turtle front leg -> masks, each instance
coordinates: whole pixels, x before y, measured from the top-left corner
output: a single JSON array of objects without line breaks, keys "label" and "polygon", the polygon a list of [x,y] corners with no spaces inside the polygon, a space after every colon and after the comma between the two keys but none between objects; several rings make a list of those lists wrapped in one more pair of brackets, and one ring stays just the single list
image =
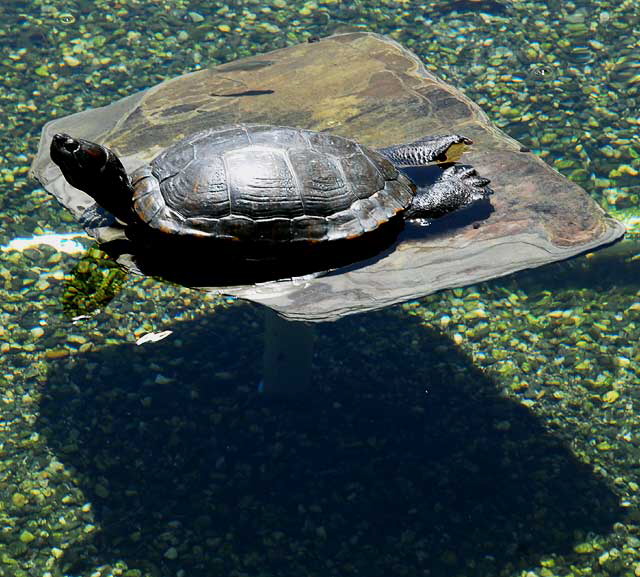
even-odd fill
[{"label": "turtle front leg", "polygon": [[395,145],[377,150],[397,167],[409,167],[422,166],[432,163],[449,163],[458,161],[465,147],[473,143],[470,139],[460,135],[455,134],[451,135],[428,136],[407,144]]},{"label": "turtle front leg", "polygon": [[490,181],[486,178],[480,177],[472,166],[466,165],[453,165],[444,170],[436,182],[428,186],[418,188],[411,204],[405,213],[405,217],[411,219],[434,219],[479,201],[487,200],[493,191],[488,185]]}]

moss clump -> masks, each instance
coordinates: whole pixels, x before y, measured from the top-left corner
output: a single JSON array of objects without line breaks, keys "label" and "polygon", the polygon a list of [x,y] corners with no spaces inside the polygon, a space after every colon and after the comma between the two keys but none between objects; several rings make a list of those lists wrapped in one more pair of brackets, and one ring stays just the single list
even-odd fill
[{"label": "moss clump", "polygon": [[90,314],[99,309],[106,307],[109,303],[121,289],[127,274],[105,253],[97,248],[91,248],[72,270],[65,281],[65,288],[62,298],[62,304],[65,314],[71,317]]}]

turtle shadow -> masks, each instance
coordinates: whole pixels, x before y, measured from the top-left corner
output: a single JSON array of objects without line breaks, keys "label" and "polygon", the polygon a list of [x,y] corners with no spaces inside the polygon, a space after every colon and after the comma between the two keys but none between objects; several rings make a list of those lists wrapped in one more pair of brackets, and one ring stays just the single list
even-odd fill
[{"label": "turtle shadow", "polygon": [[318,326],[313,393],[288,401],[269,399],[255,393],[261,365],[261,316],[258,308],[240,305],[197,321],[175,324],[173,336],[150,346],[120,345],[76,357],[51,362],[38,427],[59,459],[70,469],[93,508],[91,520],[98,528],[94,535],[65,551],[65,574],[89,574],[96,565],[122,560],[145,575],[161,576],[256,575],[420,575],[441,576],[459,574],[487,577],[534,564],[542,556],[571,553],[575,540],[591,532],[606,532],[622,515],[615,493],[588,466],[576,460],[562,439],[547,432],[529,410],[499,395],[497,388],[451,341],[397,308]]}]

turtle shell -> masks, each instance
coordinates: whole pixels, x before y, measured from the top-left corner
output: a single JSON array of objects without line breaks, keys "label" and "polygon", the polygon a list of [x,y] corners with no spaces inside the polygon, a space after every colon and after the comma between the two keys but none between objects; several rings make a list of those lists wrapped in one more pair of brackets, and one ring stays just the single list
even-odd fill
[{"label": "turtle shell", "polygon": [[173,145],[132,175],[135,212],[148,226],[168,234],[258,242],[326,241],[353,238],[374,230],[405,209],[411,202],[414,192],[413,184],[381,155],[351,140],[331,134],[293,128],[258,125],[235,125],[196,133]]}]

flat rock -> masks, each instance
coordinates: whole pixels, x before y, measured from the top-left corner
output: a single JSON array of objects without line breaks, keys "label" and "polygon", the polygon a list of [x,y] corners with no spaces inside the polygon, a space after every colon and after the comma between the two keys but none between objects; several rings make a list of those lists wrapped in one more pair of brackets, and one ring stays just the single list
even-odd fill
[{"label": "flat rock", "polygon": [[[442,289],[466,285],[568,258],[620,240],[625,227],[607,215],[583,189],[572,183],[491,124],[481,109],[461,92],[428,72],[416,56],[390,39],[370,33],[349,33],[326,38],[318,42],[290,47],[177,77],[104,107],[57,119],[45,125],[32,174],[77,217],[94,203],[90,197],[67,184],[49,157],[48,149],[53,133],[66,132],[114,147],[129,171],[138,168],[178,139],[207,127],[243,122],[283,125],[335,132],[375,148],[410,141],[429,134],[460,133],[473,139],[474,144],[462,159],[492,181],[494,211],[484,220],[422,235],[406,235],[380,258],[323,276],[313,276],[234,287],[201,287],[261,303],[290,319],[321,322],[418,298]],[[105,227],[88,231],[102,241],[121,232]]]}]

